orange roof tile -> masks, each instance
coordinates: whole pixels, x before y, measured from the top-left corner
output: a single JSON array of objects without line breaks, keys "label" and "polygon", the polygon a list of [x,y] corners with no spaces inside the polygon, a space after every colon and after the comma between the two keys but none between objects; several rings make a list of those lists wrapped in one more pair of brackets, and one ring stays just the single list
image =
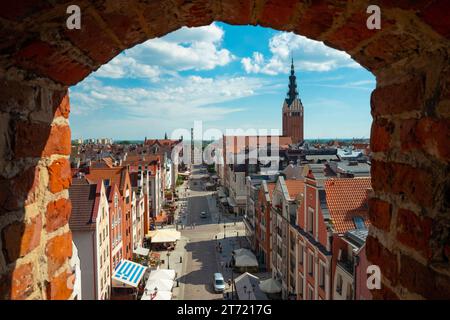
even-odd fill
[{"label": "orange roof tile", "polygon": [[226,152],[238,153],[247,148],[251,148],[250,149],[258,147],[262,143],[267,144],[278,139],[277,145],[281,148],[282,146],[286,146],[292,143],[292,138],[284,136],[225,136],[223,137],[225,145]]},{"label": "orange roof tile", "polygon": [[366,227],[369,225],[368,214],[368,194],[371,189],[371,181],[370,177],[362,177],[360,178],[333,178],[325,181],[325,185],[326,201],[335,232],[342,233],[356,228],[353,219],[356,216],[361,216],[364,220]]},{"label": "orange roof tile", "polygon": [[268,192],[269,194],[269,198],[272,199],[273,191],[275,190],[276,184],[275,182],[271,182],[267,183]]},{"label": "orange roof tile", "polygon": [[109,184],[110,185],[114,184],[113,183],[117,184],[117,186],[121,187],[123,182],[124,177],[122,173],[127,169],[123,167],[114,167],[112,168],[90,168],[89,173],[85,176],[87,180],[91,183],[96,183],[100,180],[110,179]]},{"label": "orange roof tile", "polygon": [[289,179],[290,180],[285,180],[285,183],[288,190],[289,195],[291,199],[295,199],[298,195],[298,194],[303,192],[304,190],[304,182],[303,180],[299,180]]}]

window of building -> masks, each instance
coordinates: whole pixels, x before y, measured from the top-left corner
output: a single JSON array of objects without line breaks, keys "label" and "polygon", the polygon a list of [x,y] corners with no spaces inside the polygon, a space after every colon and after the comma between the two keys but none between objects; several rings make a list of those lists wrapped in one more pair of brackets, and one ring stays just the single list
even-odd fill
[{"label": "window of building", "polygon": [[312,276],[314,276],[314,257],[312,253],[310,251],[308,254],[308,273]]},{"label": "window of building", "polygon": [[300,244],[299,247],[299,254],[298,258],[299,262],[299,265],[303,265],[303,259],[304,261],[303,257],[304,251],[304,246]]},{"label": "window of building", "polygon": [[360,216],[355,216],[354,218],[353,216],[353,221],[355,225],[356,229],[366,229],[365,222],[364,224],[364,219]]},{"label": "window of building", "polygon": [[339,274],[338,273],[337,280],[336,288],[337,294],[338,292],[341,296],[342,292],[343,280],[341,275]]},{"label": "window of building", "polygon": [[306,230],[312,234],[313,234],[314,228],[314,210],[312,208],[308,208],[308,215],[307,219],[308,219],[307,224],[308,230]]},{"label": "window of building", "polygon": [[346,298],[348,300],[353,300],[353,288],[351,284],[352,283],[348,283],[347,287]]},{"label": "window of building", "polygon": [[314,292],[312,287],[308,286],[308,300],[314,300]]},{"label": "window of building", "polygon": [[303,293],[304,295],[303,288],[303,279],[300,275],[299,277],[298,280],[299,278],[298,289],[299,293],[302,297],[303,299]]},{"label": "window of building", "polygon": [[323,288],[325,287],[325,265],[323,263],[319,263],[319,286]]}]

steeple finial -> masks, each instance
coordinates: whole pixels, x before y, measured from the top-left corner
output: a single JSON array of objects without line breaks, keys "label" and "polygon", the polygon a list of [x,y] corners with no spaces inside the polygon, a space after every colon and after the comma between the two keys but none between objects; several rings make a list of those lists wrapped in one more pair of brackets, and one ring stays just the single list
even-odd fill
[{"label": "steeple finial", "polygon": [[292,52],[291,54],[291,72],[289,78],[289,89],[287,93],[287,96],[286,101],[288,105],[292,105],[291,104],[298,96],[297,86],[296,81],[295,71],[294,66]]}]

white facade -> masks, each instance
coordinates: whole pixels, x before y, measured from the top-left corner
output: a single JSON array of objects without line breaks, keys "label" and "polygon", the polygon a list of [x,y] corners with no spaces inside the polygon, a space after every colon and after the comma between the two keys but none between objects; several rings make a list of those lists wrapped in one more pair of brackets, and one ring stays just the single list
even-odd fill
[{"label": "white facade", "polygon": [[72,242],[72,256],[70,260],[70,264],[72,271],[75,275],[75,280],[73,286],[73,290],[71,295],[70,300],[82,300],[81,274],[81,264],[77,248],[74,242]]},{"label": "white facade", "polygon": [[96,289],[97,293],[96,300],[106,300],[110,298],[111,289],[110,258],[110,236],[109,232],[110,228],[109,223],[109,205],[106,197],[104,185],[102,184],[101,193],[98,208],[96,223],[96,246],[97,250],[96,254],[97,264],[97,287]]}]

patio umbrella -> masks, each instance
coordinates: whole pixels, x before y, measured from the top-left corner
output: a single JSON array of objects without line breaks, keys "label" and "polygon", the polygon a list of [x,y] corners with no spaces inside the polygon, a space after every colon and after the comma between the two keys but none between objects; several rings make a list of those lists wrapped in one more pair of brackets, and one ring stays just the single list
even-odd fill
[{"label": "patio umbrella", "polygon": [[151,293],[145,293],[141,298],[141,300],[167,300],[171,300],[172,296],[172,292],[168,291],[157,291],[156,295],[152,298],[153,294]]},{"label": "patio umbrella", "polygon": [[148,280],[145,287],[148,291],[153,291],[156,287],[158,290],[159,291],[171,291],[174,285],[174,281],[168,279],[164,279],[154,278]]},{"label": "patio umbrella", "polygon": [[272,278],[265,280],[260,282],[259,287],[261,290],[262,291],[266,293],[277,293],[281,292],[281,287],[280,283],[276,280]]},{"label": "patio umbrella", "polygon": [[175,278],[175,272],[174,270],[166,269],[157,269],[159,270],[155,270],[150,273],[149,280],[154,279],[159,279],[174,280]]}]

